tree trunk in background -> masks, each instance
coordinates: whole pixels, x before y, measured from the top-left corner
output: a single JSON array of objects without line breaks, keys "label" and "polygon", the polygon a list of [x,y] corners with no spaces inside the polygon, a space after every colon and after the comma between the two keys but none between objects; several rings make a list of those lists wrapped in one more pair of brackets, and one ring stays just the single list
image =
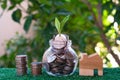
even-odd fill
[{"label": "tree trunk in background", "polygon": [[92,9],[92,6],[88,0],[81,0],[82,2],[86,4],[92,15],[94,19],[95,23],[95,24],[98,28],[100,31],[100,36],[103,42],[107,48],[108,51],[113,57],[119,66],[120,66],[120,60],[118,56],[119,55],[114,54],[114,52],[112,50],[108,40],[103,30],[103,26],[104,28],[102,21],[102,12],[101,11],[102,7],[100,3],[97,5],[98,15],[98,17],[96,16]]},{"label": "tree trunk in background", "polygon": [[118,65],[120,66],[120,62],[119,57],[115,54],[114,53],[112,50],[108,40],[103,30],[103,26],[104,28],[102,21],[102,10],[101,12],[102,7],[101,4],[98,4],[97,8],[98,12],[98,16],[97,20],[96,20],[98,24],[96,24],[98,28],[99,28],[101,33],[100,34],[101,37],[104,43],[107,48],[109,53],[113,56]]}]

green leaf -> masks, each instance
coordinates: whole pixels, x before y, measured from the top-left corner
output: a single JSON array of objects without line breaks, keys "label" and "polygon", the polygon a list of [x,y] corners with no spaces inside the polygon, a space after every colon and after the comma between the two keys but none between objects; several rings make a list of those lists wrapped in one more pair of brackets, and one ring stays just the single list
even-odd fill
[{"label": "green leaf", "polygon": [[32,15],[31,15],[27,17],[25,22],[24,25],[24,29],[27,33],[29,29],[32,21]]},{"label": "green leaf", "polygon": [[60,24],[60,22],[56,17],[55,20],[55,26],[59,34],[61,34],[61,32],[63,28],[63,27],[68,20],[70,16],[69,15],[65,17],[61,22]]},{"label": "green leaf", "polygon": [[7,0],[3,0],[2,4],[1,5],[2,9],[6,9],[7,5]]},{"label": "green leaf", "polygon": [[25,0],[10,0],[10,1],[12,4],[13,5],[19,4],[23,2]]},{"label": "green leaf", "polygon": [[61,22],[61,32],[65,24],[69,19],[70,15],[66,16]]},{"label": "green leaf", "polygon": [[55,20],[55,26],[59,34],[61,33],[60,26],[60,22],[56,17]]},{"label": "green leaf", "polygon": [[22,16],[21,10],[19,9],[15,10],[12,14],[12,19],[16,22],[20,23],[20,20]]},{"label": "green leaf", "polygon": [[11,10],[15,8],[15,5],[11,5],[8,9],[9,10]]},{"label": "green leaf", "polygon": [[15,0],[16,3],[19,4],[25,0]]}]

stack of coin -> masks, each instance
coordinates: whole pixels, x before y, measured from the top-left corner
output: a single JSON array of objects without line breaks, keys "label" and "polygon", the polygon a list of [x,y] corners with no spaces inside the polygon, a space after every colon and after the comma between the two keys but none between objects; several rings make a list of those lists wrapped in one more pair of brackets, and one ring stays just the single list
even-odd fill
[{"label": "stack of coin", "polygon": [[42,72],[42,63],[40,62],[32,62],[31,65],[31,69],[33,77],[34,76],[40,75]]},{"label": "stack of coin", "polygon": [[18,76],[23,75],[27,74],[27,64],[26,66],[27,62],[27,56],[25,55],[17,55],[16,58],[16,63],[17,75],[20,75]]}]

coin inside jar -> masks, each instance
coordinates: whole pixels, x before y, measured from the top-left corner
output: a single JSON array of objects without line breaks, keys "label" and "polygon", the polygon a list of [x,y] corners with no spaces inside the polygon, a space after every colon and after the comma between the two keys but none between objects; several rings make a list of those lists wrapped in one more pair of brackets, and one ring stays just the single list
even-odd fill
[{"label": "coin inside jar", "polygon": [[56,58],[53,62],[49,63],[50,71],[55,74],[59,74],[57,73],[62,74],[68,74],[72,72],[73,70],[74,64],[73,59],[67,59],[69,58],[65,59],[64,59],[60,57],[64,55],[65,54],[62,55],[56,54],[56,56],[55,54]]},{"label": "coin inside jar", "polygon": [[62,35],[57,35],[52,43],[53,43],[53,47],[57,49],[61,49],[65,47],[67,43],[67,40],[65,35],[61,34]]},{"label": "coin inside jar", "polygon": [[56,59],[56,63],[65,63],[65,60],[61,58],[57,57]]},{"label": "coin inside jar", "polygon": [[67,66],[66,67],[65,65],[64,70],[69,71],[70,71],[74,68]]},{"label": "coin inside jar", "polygon": [[74,63],[72,59],[67,59],[66,61],[66,65],[69,66],[74,66]]}]

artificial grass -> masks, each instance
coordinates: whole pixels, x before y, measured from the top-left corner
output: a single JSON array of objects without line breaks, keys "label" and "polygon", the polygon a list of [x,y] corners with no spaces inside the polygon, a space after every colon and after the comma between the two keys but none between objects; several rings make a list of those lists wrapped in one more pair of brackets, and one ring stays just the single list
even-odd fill
[{"label": "artificial grass", "polygon": [[36,76],[32,76],[30,72],[30,70],[29,70],[27,75],[21,76],[17,76],[16,73],[16,69],[14,68],[0,68],[0,80],[120,80],[120,68],[105,68],[104,71],[104,75],[102,76],[98,76],[95,72],[95,76],[92,77],[88,76],[79,76],[79,73],[78,68],[76,71],[73,75],[65,77],[56,77],[47,75],[43,70],[42,75]]}]

